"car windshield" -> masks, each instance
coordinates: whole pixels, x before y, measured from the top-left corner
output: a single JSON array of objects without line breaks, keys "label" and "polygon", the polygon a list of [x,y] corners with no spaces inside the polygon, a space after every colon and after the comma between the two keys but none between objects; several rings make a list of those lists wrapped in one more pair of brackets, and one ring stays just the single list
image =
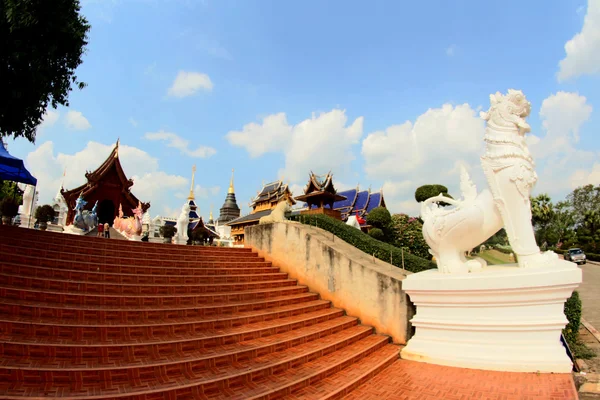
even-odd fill
[{"label": "car windshield", "polygon": [[573,249],[568,251],[572,254],[581,254],[584,252],[580,249]]}]

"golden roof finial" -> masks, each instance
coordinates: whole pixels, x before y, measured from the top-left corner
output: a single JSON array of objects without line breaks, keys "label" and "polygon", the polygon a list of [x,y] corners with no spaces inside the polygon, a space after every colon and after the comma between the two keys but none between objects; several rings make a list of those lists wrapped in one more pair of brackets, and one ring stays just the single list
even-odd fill
[{"label": "golden roof finial", "polygon": [[234,192],[234,170],[232,167],[232,173],[229,187],[228,192],[229,194],[233,194]]},{"label": "golden roof finial", "polygon": [[195,179],[196,165],[194,164],[192,168],[192,177],[190,191],[188,198],[188,200],[194,200],[195,198],[193,190],[194,186]]},{"label": "golden roof finial", "polygon": [[118,138],[116,144],[115,149],[115,153],[114,158],[118,158],[118,153],[120,141],[120,138]]},{"label": "golden roof finial", "polygon": [[213,220],[213,205],[211,202],[210,209],[209,220]]}]

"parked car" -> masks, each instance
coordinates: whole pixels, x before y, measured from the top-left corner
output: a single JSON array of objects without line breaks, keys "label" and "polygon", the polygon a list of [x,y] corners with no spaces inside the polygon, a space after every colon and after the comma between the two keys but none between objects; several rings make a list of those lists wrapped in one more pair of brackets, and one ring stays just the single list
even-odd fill
[{"label": "parked car", "polygon": [[567,250],[564,255],[564,259],[568,261],[574,262],[578,264],[586,264],[586,256],[582,249],[577,248],[573,248],[568,250]]}]

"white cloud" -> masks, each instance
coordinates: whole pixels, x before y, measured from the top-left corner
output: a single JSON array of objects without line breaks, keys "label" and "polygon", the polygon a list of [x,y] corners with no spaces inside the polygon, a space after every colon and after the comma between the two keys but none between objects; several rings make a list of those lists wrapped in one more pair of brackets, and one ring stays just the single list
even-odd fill
[{"label": "white cloud", "polygon": [[446,55],[450,57],[454,55],[456,50],[456,46],[457,45],[453,44],[446,48]]},{"label": "white cloud", "polygon": [[303,183],[306,178],[306,174],[312,169],[315,173],[324,173],[330,170],[342,179],[349,171],[350,163],[354,158],[351,147],[359,142],[363,131],[363,117],[359,117],[346,127],[348,120],[344,110],[335,109],[331,111],[315,115],[295,125],[290,125],[287,121],[285,113],[269,115],[263,119],[262,124],[252,123],[245,125],[242,131],[231,131],[226,136],[230,144],[245,148],[252,157],[257,157],[265,153],[279,151],[283,152],[285,156],[285,167],[279,171],[279,176],[292,183]]},{"label": "white cloud", "polygon": [[213,148],[208,146],[200,146],[193,150],[189,148],[190,144],[188,140],[181,137],[174,133],[166,132],[161,130],[161,131],[153,133],[149,132],[144,135],[146,139],[151,141],[162,140],[167,142],[167,146],[178,149],[183,153],[191,157],[202,158],[208,158],[214,155],[217,151]]},{"label": "white cloud", "polygon": [[258,157],[268,152],[278,151],[284,148],[286,144],[290,139],[293,127],[288,124],[285,113],[279,113],[264,117],[261,125],[253,122],[245,125],[241,131],[231,131],[225,136],[231,145],[245,148],[252,157]]},{"label": "white cloud", "polygon": [[[58,191],[65,168],[66,172],[64,183],[65,189],[72,189],[86,182],[85,172],[94,170],[102,164],[111,152],[114,145],[107,145],[91,141],[80,151],[73,154],[54,153],[54,146],[51,141],[47,141],[28,154],[26,161],[28,168],[38,180],[38,189],[40,193],[40,202],[49,204]],[[135,181],[131,191],[142,201],[151,201],[151,213],[154,215],[170,204],[172,191],[182,191],[189,183],[188,179],[178,175],[171,175],[159,170],[158,160],[141,149],[121,144],[119,150],[119,155],[122,166],[126,175]]]},{"label": "white cloud", "polygon": [[570,189],[573,189],[590,184],[595,186],[600,184],[600,163],[594,163],[591,170],[583,169],[579,169],[575,170],[569,179],[571,185]]},{"label": "white cloud", "polygon": [[581,32],[578,33],[565,44],[566,57],[559,62],[559,71],[557,75],[558,81],[560,82],[583,75],[590,75],[600,73],[600,0],[589,0],[586,14]]},{"label": "white cloud", "polygon": [[539,180],[534,193],[546,192],[557,197],[562,198],[579,183],[594,178],[595,174],[589,169],[598,158],[598,154],[593,151],[586,150],[576,147],[579,141],[581,128],[589,119],[593,109],[585,97],[576,93],[564,92],[559,92],[548,97],[542,102],[540,113],[544,135],[531,136],[528,141],[532,153],[538,165]]},{"label": "white cloud", "polygon": [[540,112],[540,116],[542,120],[542,126],[545,132],[545,136],[541,138],[532,137],[529,142],[532,147],[532,151],[535,156],[541,158],[573,150],[573,145],[579,142],[579,132],[581,127],[590,117],[592,110],[592,106],[587,103],[587,98],[576,93],[559,91],[543,100]]},{"label": "white cloud", "polygon": [[171,96],[180,98],[190,96],[194,94],[200,90],[211,91],[213,87],[213,84],[208,75],[203,73],[180,71],[179,72],[172,85],[168,91],[168,95]]},{"label": "white cloud", "polygon": [[73,110],[69,110],[66,115],[65,123],[68,128],[74,130],[86,130],[91,128],[91,125],[87,119],[83,115],[81,112]]},{"label": "white cloud", "polygon": [[58,120],[60,116],[59,112],[57,111],[51,110],[47,110],[45,114],[44,114],[42,118],[42,122],[38,125],[37,130],[36,130],[38,134],[40,134],[44,132],[44,130],[54,125]]},{"label": "white cloud", "polygon": [[133,127],[137,127],[138,126],[138,122],[133,118],[131,117],[129,118],[129,122]]},{"label": "white cloud", "polygon": [[474,181],[481,184],[483,176],[477,169],[471,169],[470,165],[478,164],[483,148],[484,122],[468,104],[458,105],[445,104],[440,108],[430,109],[418,117],[414,123],[407,121],[402,124],[389,126],[386,130],[371,133],[362,141],[362,152],[365,162],[365,170],[369,178],[384,180],[383,190],[388,208],[393,212],[400,212],[417,215],[418,205],[414,199],[414,193],[417,187],[427,184],[441,184],[447,186],[451,194],[459,194],[459,165],[462,164],[472,171]]},{"label": "white cloud", "polygon": [[209,197],[218,195],[220,191],[220,186],[206,187],[204,187],[200,185],[196,185],[194,189],[195,197],[200,198],[209,198]]}]

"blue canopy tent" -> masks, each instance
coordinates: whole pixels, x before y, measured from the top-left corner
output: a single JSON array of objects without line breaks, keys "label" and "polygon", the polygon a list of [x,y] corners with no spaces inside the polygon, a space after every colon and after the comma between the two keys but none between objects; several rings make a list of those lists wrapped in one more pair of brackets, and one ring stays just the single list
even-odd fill
[{"label": "blue canopy tent", "polygon": [[4,146],[4,142],[0,141],[0,179],[22,183],[35,186],[37,185],[37,179],[30,174],[30,172],[26,169],[22,160],[10,155]]},{"label": "blue canopy tent", "polygon": [[[0,141],[0,180],[4,180],[27,184],[30,185],[37,186],[37,179],[31,175],[31,173],[26,169],[22,160],[10,155],[6,149],[1,139]],[[33,210],[29,210],[29,214],[31,214]],[[33,201],[32,206],[33,208]]]}]

